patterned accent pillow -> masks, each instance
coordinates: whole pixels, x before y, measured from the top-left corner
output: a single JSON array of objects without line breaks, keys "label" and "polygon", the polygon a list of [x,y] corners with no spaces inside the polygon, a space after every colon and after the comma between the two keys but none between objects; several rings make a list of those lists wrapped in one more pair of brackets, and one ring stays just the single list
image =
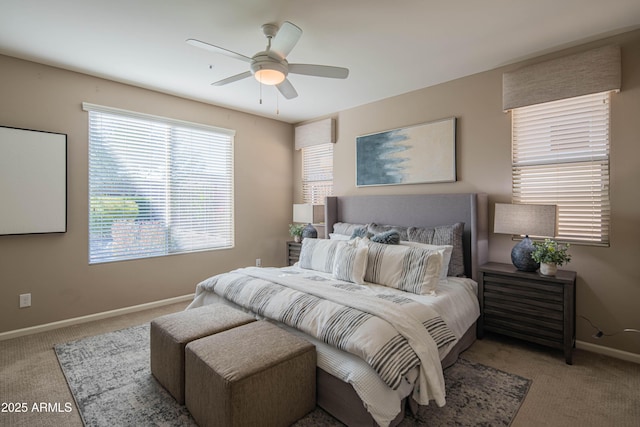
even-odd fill
[{"label": "patterned accent pillow", "polygon": [[396,245],[400,243],[400,235],[397,231],[392,229],[392,230],[387,231],[376,234],[370,237],[371,241],[379,243],[386,244]]},{"label": "patterned accent pillow", "polygon": [[465,273],[464,268],[464,258],[463,241],[464,223],[460,222],[452,225],[429,228],[409,227],[408,232],[409,241],[428,244],[439,245],[449,245],[453,246],[452,253],[447,274],[448,276],[463,277]]},{"label": "patterned accent pillow", "polygon": [[411,242],[403,241],[399,243],[406,246],[419,247],[430,250],[444,250],[443,254],[443,258],[441,270],[439,278],[442,280],[447,278],[449,267],[453,249],[453,245],[433,245],[420,243],[416,242]]},{"label": "patterned accent pillow", "polygon": [[398,232],[400,236],[400,240],[405,240],[405,241],[409,240],[407,235],[408,227],[397,226],[387,225],[380,225],[375,223],[371,223],[367,225],[368,231],[374,235],[388,231],[394,230]]},{"label": "patterned accent pillow", "polygon": [[443,257],[444,249],[436,250],[430,250],[422,248],[399,245],[386,245],[374,242],[368,242],[369,250],[365,277],[365,281],[417,294],[430,294],[435,292],[439,280]]},{"label": "patterned accent pillow", "polygon": [[359,246],[355,247],[346,243],[344,243],[338,246],[334,260],[333,271],[333,276],[337,279],[364,285],[364,278],[367,264],[368,246]]},{"label": "patterned accent pillow", "polygon": [[333,273],[333,266],[337,249],[340,244],[344,244],[343,241],[337,240],[310,238],[303,239],[298,265],[302,268],[329,273]]},{"label": "patterned accent pillow", "polygon": [[367,226],[361,226],[363,227],[358,227],[354,229],[352,233],[350,238],[353,239],[359,237],[364,238],[368,238],[372,236],[373,236],[373,234],[369,232]]}]

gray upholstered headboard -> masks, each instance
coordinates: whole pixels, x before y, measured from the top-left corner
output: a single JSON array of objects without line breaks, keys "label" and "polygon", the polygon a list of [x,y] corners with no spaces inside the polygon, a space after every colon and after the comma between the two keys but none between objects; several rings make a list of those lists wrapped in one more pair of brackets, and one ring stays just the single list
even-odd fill
[{"label": "gray upholstered headboard", "polygon": [[384,225],[428,227],[434,227],[462,222],[465,224],[463,238],[465,265],[465,274],[475,280],[478,280],[477,267],[488,260],[488,216],[487,195],[479,193],[461,194],[392,195],[358,196],[335,196],[327,197],[325,208],[326,236],[333,231],[333,225],[338,222],[362,224],[373,223]]}]

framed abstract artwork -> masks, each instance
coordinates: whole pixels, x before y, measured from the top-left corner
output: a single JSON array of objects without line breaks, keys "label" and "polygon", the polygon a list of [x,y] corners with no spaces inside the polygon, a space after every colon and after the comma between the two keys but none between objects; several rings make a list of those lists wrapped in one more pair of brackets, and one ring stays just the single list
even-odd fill
[{"label": "framed abstract artwork", "polygon": [[356,186],[369,186],[452,182],[456,182],[456,117],[437,121],[360,136],[356,137]]}]

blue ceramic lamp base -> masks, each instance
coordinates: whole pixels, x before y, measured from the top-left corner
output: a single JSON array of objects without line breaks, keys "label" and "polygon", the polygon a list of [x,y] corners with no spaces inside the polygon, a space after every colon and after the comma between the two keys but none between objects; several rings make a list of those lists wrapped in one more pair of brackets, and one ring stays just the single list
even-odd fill
[{"label": "blue ceramic lamp base", "polygon": [[302,232],[302,238],[317,238],[317,231],[313,225],[309,223],[305,227]]},{"label": "blue ceramic lamp base", "polygon": [[512,263],[518,270],[532,272],[537,270],[540,265],[532,259],[531,255],[534,250],[533,244],[527,235],[525,238],[513,247],[511,254]]}]

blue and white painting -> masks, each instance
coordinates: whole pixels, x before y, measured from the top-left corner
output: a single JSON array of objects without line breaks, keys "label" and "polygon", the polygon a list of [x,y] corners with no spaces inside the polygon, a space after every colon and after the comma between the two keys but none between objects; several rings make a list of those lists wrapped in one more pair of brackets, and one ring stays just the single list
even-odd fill
[{"label": "blue and white painting", "polygon": [[390,185],[445,182],[456,182],[455,151],[455,138],[456,118],[451,118],[443,120],[356,137],[356,186]]}]

